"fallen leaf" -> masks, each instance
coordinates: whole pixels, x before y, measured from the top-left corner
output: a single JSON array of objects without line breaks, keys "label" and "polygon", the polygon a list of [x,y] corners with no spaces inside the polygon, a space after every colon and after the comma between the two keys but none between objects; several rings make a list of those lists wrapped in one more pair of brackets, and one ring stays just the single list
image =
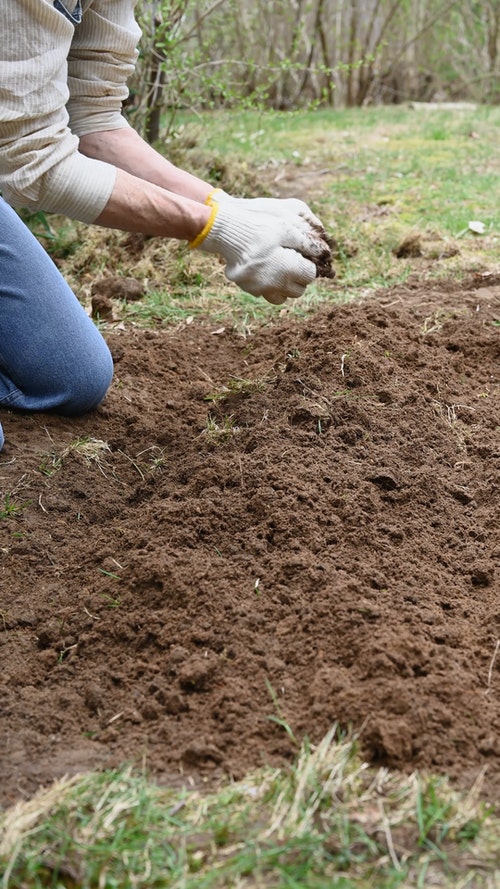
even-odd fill
[{"label": "fallen leaf", "polygon": [[476,220],[472,220],[474,221],[469,221],[468,226],[469,230],[476,234],[483,234],[487,228],[483,222]]}]

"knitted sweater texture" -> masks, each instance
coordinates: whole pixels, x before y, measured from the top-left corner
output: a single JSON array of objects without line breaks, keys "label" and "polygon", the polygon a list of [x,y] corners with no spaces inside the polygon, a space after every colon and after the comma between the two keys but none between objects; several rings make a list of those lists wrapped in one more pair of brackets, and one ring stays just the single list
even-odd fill
[{"label": "knitted sweater texture", "polygon": [[85,156],[78,151],[80,135],[129,126],[122,114],[122,102],[128,95],[127,81],[134,68],[140,32],[134,18],[135,0],[0,0],[0,191],[7,202],[14,206],[59,213],[91,224],[98,217],[110,198],[116,178],[116,167]]}]

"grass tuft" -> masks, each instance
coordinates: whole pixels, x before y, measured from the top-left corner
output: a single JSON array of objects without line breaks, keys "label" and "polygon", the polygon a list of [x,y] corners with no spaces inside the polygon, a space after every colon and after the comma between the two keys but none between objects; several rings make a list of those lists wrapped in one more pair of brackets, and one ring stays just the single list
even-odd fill
[{"label": "grass tuft", "polygon": [[2,889],[25,886],[35,889],[48,887],[125,889],[129,887],[169,887],[173,889],[209,889],[216,887],[325,887],[419,887],[494,887],[500,860],[500,821],[479,799],[480,782],[467,794],[457,794],[445,779],[415,773],[408,777],[371,768],[358,757],[356,738],[341,736],[335,725],[317,747],[304,742],[293,766],[275,769],[267,768],[246,776],[244,781],[227,784],[211,794],[159,788],[129,766],[116,771],[67,778],[38,793],[32,800],[20,802],[0,816],[0,863],[3,873]]},{"label": "grass tuft", "polygon": [[29,502],[28,501],[20,502],[14,498],[13,494],[6,493],[4,497],[3,503],[0,507],[0,520],[5,519],[12,518],[20,515]]},{"label": "grass tuft", "polygon": [[222,444],[227,441],[239,432],[239,428],[236,424],[233,415],[225,415],[220,423],[213,415],[209,414],[205,427],[201,433],[211,445],[217,446]]},{"label": "grass tuft", "polygon": [[250,380],[237,377],[233,377],[223,386],[219,389],[205,396],[205,400],[218,404],[227,400],[235,396],[247,397],[256,392],[262,392],[275,378],[273,374],[269,374],[265,377]]},{"label": "grass tuft", "polygon": [[62,467],[67,458],[73,455],[82,458],[87,465],[95,464],[103,473],[104,459],[104,455],[111,450],[107,442],[88,436],[83,436],[69,443],[60,453],[51,452],[41,454],[41,459],[38,468],[41,473],[49,477],[58,472]]}]

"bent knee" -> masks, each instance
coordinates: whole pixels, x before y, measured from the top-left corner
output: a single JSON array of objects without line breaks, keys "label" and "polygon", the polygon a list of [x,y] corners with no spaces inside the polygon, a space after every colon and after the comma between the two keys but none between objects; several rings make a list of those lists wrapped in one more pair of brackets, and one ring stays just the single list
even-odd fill
[{"label": "bent knee", "polygon": [[66,391],[57,411],[67,416],[76,416],[95,409],[103,400],[110,386],[113,376],[113,362],[111,354],[106,345],[101,351],[98,361],[94,360],[90,367],[80,367],[67,382]]}]

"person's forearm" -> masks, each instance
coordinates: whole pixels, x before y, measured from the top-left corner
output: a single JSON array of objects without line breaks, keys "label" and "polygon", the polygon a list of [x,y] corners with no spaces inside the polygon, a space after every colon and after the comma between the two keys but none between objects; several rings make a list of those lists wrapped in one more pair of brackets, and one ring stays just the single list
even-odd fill
[{"label": "person's forearm", "polygon": [[141,138],[135,130],[128,127],[114,130],[93,133],[80,137],[80,151],[87,156],[107,162],[135,176],[175,193],[199,202],[203,203],[214,187],[191,174],[175,166]]},{"label": "person's forearm", "polygon": [[182,197],[156,185],[145,181],[118,168],[115,185],[111,197],[103,211],[95,221],[95,224],[130,232],[139,232],[147,235],[167,237],[191,241],[203,230],[213,210],[205,204]]}]

